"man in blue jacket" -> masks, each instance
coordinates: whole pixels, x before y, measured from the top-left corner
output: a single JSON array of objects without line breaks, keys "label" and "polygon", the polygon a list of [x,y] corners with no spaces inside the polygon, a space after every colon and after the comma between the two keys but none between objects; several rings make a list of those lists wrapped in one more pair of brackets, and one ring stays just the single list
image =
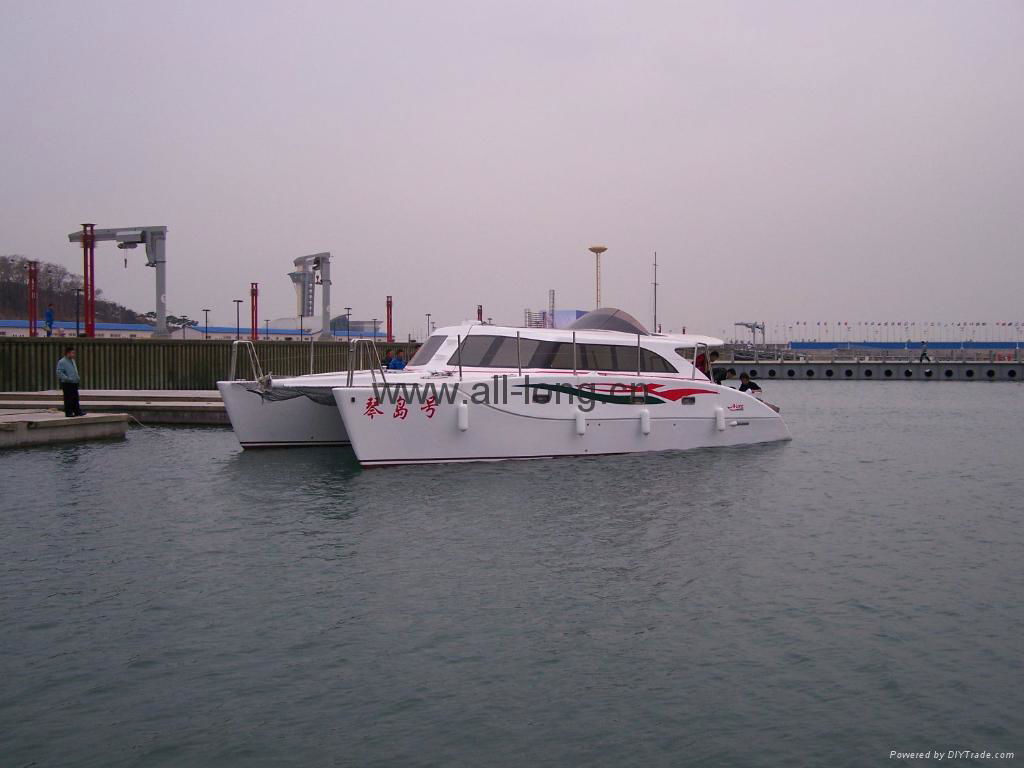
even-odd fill
[{"label": "man in blue jacket", "polygon": [[75,360],[75,348],[70,346],[65,349],[65,355],[58,361],[56,369],[57,377],[63,394],[65,417],[72,417],[85,415],[80,409],[79,394],[80,377]]},{"label": "man in blue jacket", "polygon": [[45,311],[44,318],[44,325],[47,337],[52,337],[54,321],[54,312],[53,305],[51,302]]},{"label": "man in blue jacket", "polygon": [[399,348],[391,359],[387,364],[387,368],[391,370],[401,370],[405,368],[406,363],[403,358],[403,352]]}]

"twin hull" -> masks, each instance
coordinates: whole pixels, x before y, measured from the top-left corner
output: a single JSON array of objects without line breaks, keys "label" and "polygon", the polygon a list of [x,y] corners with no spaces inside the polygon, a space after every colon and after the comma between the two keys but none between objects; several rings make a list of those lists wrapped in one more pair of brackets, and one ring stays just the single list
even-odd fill
[{"label": "twin hull", "polygon": [[343,422],[336,406],[332,402],[322,403],[303,396],[285,400],[267,400],[260,394],[256,382],[224,381],[217,384],[232,425],[240,444],[245,448],[260,447],[315,446],[348,445],[349,441]]},{"label": "twin hull", "polygon": [[339,387],[332,390],[355,454],[363,465],[496,460],[674,450],[786,440],[791,437],[780,415],[760,401],[738,390],[701,381],[651,377],[612,377],[596,373],[571,378],[541,375],[497,377],[493,379],[446,383],[446,394],[428,401],[428,395],[442,387],[423,381],[406,385]]}]

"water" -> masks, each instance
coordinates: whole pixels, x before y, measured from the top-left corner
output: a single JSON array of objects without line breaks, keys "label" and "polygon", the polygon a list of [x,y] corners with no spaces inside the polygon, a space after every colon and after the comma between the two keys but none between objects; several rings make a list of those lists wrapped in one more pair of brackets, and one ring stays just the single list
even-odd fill
[{"label": "water", "polygon": [[690,453],[361,471],[341,449],[241,453],[230,432],[217,429],[133,430],[126,441],[0,454],[0,765],[81,766],[438,765],[872,765],[887,761],[889,750],[963,749],[1024,751],[1022,467],[1019,384],[792,383],[769,386],[796,436],[792,443]]}]

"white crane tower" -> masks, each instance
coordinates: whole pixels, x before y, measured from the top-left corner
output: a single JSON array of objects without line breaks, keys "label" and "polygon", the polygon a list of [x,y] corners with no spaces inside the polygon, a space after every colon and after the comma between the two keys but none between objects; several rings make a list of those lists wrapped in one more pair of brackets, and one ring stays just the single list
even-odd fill
[{"label": "white crane tower", "polygon": [[295,271],[288,274],[296,288],[298,311],[299,317],[310,317],[314,316],[315,298],[315,284],[321,284],[322,324],[319,339],[324,340],[332,338],[330,325],[331,321],[330,294],[331,279],[330,274],[330,252],[323,252],[294,259]]}]

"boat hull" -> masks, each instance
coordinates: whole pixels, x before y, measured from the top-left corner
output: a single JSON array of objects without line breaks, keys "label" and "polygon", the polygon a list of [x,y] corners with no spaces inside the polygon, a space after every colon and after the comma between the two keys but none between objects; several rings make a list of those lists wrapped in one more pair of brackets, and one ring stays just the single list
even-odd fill
[{"label": "boat hull", "polygon": [[304,396],[300,396],[285,400],[264,399],[258,392],[256,382],[226,381],[217,384],[235,434],[243,448],[322,446],[349,445],[349,439],[337,408],[329,404],[318,403]]},{"label": "boat hull", "polygon": [[[581,376],[568,383],[549,377],[493,379],[493,398],[472,397],[466,382],[452,399],[441,398],[425,407],[423,394],[406,391],[400,403],[393,393],[370,387],[340,387],[332,390],[357,458],[363,466],[449,462],[488,461],[677,450],[790,440],[790,433],[777,412],[755,398],[731,388],[687,380],[652,378],[612,381],[604,375]],[[604,393],[604,399],[585,402],[576,397],[583,385],[591,385]],[[547,392],[547,403],[527,402],[512,392]],[[629,396],[609,395],[616,383],[631,389]]]}]

